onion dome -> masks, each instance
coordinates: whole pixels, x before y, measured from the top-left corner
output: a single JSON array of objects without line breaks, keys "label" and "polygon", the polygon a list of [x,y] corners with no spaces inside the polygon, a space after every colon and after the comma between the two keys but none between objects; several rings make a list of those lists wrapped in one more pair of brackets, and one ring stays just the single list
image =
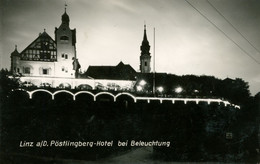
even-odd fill
[{"label": "onion dome", "polygon": [[70,19],[69,18],[68,14],[66,13],[66,9],[65,12],[62,16],[62,23],[69,24]]}]

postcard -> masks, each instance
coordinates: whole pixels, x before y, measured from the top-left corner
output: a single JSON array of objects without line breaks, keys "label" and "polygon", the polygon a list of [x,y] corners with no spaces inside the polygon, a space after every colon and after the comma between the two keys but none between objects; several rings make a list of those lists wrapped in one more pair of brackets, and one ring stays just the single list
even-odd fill
[{"label": "postcard", "polygon": [[260,1],[232,0],[97,0],[69,0],[65,1],[55,0],[1,0],[0,5],[0,37],[0,70],[0,138],[0,161],[4,164],[32,164],[36,163],[49,164],[57,163],[72,164],[95,163],[252,163],[260,162],[260,52]]}]

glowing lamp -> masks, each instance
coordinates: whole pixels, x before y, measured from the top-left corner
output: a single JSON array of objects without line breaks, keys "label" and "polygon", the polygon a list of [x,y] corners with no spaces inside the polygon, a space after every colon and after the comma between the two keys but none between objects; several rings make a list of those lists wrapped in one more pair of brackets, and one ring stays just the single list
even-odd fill
[{"label": "glowing lamp", "polygon": [[142,91],[142,87],[141,86],[137,86],[137,91]]},{"label": "glowing lamp", "polygon": [[163,90],[163,87],[158,87],[158,91],[161,92],[163,92],[164,88]]},{"label": "glowing lamp", "polygon": [[176,93],[180,93],[184,90],[183,89],[182,87],[179,87],[175,88],[175,90]]},{"label": "glowing lamp", "polygon": [[139,84],[142,86],[146,85],[146,81],[145,80],[141,80]]}]

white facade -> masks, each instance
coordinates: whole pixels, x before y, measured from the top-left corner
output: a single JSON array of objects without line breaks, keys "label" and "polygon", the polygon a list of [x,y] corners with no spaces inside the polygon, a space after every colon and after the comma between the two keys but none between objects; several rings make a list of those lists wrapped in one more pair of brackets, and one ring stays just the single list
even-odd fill
[{"label": "white facade", "polygon": [[76,60],[76,30],[71,30],[69,26],[69,18],[66,12],[66,10],[62,17],[62,23],[60,27],[55,29],[55,38],[57,45],[57,61],[55,64],[55,76],[58,77],[67,77],[71,78],[75,77],[75,70],[72,68],[74,67],[73,62],[75,58]]},{"label": "white facade", "polygon": [[21,86],[30,87],[45,87],[60,88],[83,89],[90,89],[113,90],[133,90],[136,81],[128,80],[117,80],[95,79],[77,79],[77,72],[80,67],[77,59],[76,52],[76,29],[70,29],[69,25],[70,19],[66,12],[62,15],[62,19],[61,25],[57,28],[55,28],[55,40],[52,39],[46,32],[40,33],[38,37],[20,53],[17,51],[17,47],[11,55],[11,71],[14,73],[18,73],[22,75],[21,79]]},{"label": "white facade", "polygon": [[[39,62],[25,61],[21,60],[20,59],[19,68],[24,76],[33,76],[50,77],[55,77],[55,62]],[[30,69],[28,72],[28,68],[30,68]]]},{"label": "white facade", "polygon": [[[39,87],[43,87],[62,88],[81,89],[88,89],[93,90],[97,89],[104,90],[112,90],[117,91],[121,90],[128,91],[132,91],[135,85],[136,81],[128,80],[119,80],[99,79],[81,79],[69,78],[49,77],[32,77],[26,76],[28,77],[21,77],[20,79],[23,85],[23,86],[30,87],[36,86]],[[88,87],[86,88],[86,86],[90,86]]]},{"label": "white facade", "polygon": [[11,71],[15,73],[20,73],[24,76],[33,77],[50,77],[71,78],[75,78],[75,72],[78,67],[74,61],[76,58],[76,29],[71,30],[69,26],[69,17],[66,12],[62,16],[62,22],[59,28],[55,28],[55,40],[52,39],[46,32],[40,33],[39,37],[35,40],[27,47],[20,53],[16,49],[11,55]]}]

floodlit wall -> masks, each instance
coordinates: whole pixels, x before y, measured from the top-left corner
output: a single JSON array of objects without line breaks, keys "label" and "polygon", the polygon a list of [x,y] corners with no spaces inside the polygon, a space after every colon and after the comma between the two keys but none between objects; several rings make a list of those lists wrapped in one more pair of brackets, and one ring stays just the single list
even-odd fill
[{"label": "floodlit wall", "polygon": [[41,77],[43,76],[35,77],[30,77],[26,76],[28,77],[22,77],[20,78],[21,82],[22,85],[26,87],[34,86],[39,87],[53,87],[51,88],[65,87],[69,86],[69,88],[74,89],[78,88],[81,89],[86,85],[90,86],[92,88],[90,89],[109,90],[113,90],[117,91],[119,90],[132,91],[136,82],[135,81],[127,80],[118,80],[98,79],[81,79],[67,78]]}]

